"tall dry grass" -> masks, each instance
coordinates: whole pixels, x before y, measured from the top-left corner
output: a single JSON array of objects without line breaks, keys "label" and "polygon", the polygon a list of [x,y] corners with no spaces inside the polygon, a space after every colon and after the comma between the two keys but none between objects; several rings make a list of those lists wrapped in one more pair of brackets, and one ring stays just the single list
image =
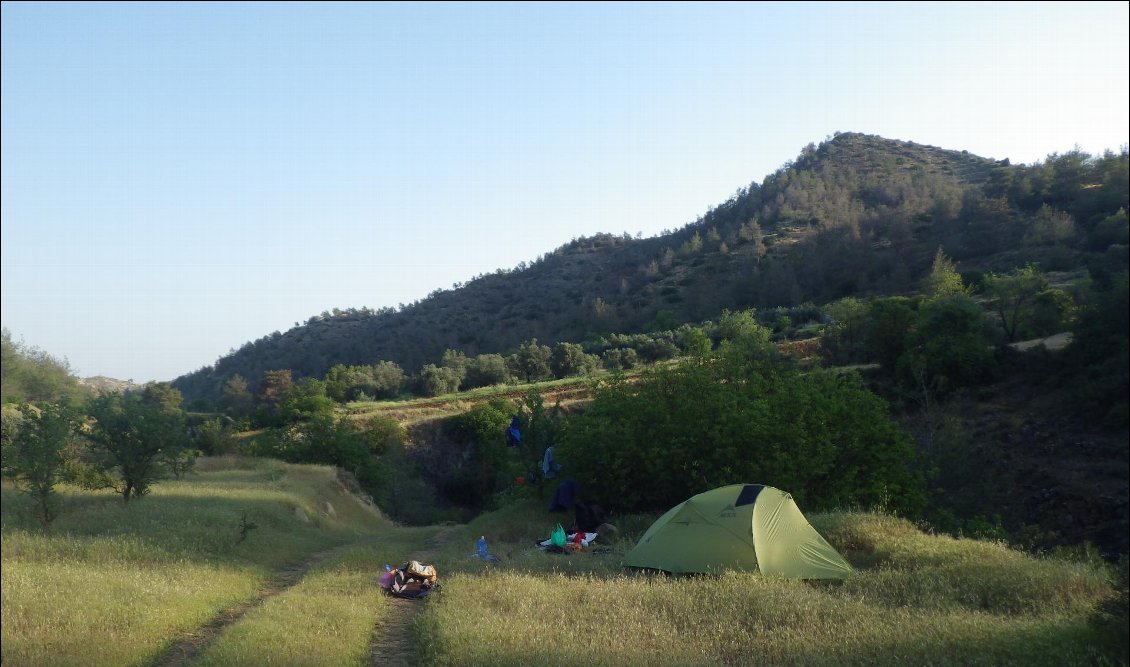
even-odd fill
[{"label": "tall dry grass", "polygon": [[227,608],[252,599],[273,571],[299,563],[315,552],[389,529],[389,523],[342,491],[331,468],[234,459],[205,462],[197,475],[156,485],[151,495],[126,504],[114,494],[63,487],[65,512],[45,534],[25,510],[25,499],[6,484],[3,488],[0,658],[5,665],[126,665],[147,663],[178,638],[205,623]]},{"label": "tall dry grass", "polygon": [[[1102,565],[1033,557],[997,543],[929,535],[904,520],[882,514],[850,512],[811,516],[810,520],[858,569],[844,582],[807,582],[763,577],[755,573],[730,572],[720,576],[675,577],[623,571],[618,563],[654,517],[616,517],[621,538],[605,544],[606,552],[566,556],[543,553],[532,546],[562,516],[549,514],[539,502],[529,499],[478,519],[463,530],[438,565],[448,572],[442,595],[430,603],[417,623],[426,664],[455,665],[1094,665],[1110,660],[1095,645],[1095,632],[1087,623],[1088,616],[1111,592],[1108,572]],[[486,564],[469,558],[474,537],[484,533],[494,552],[503,556],[502,563]]]}]

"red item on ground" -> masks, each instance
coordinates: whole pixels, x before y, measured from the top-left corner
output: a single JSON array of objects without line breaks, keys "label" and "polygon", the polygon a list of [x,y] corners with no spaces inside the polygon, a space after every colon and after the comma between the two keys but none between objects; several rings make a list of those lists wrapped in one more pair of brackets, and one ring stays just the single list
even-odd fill
[{"label": "red item on ground", "polygon": [[573,542],[577,544],[581,544],[585,537],[585,533],[582,531],[577,531],[574,538]]}]

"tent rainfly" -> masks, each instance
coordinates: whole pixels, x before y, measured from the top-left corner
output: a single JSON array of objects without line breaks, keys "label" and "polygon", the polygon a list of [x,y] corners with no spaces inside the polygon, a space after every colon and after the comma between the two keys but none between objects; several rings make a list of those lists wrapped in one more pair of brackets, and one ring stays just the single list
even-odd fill
[{"label": "tent rainfly", "polygon": [[650,527],[624,561],[624,566],[662,570],[673,573],[716,573],[726,569],[747,570],[759,569],[763,575],[807,579],[845,579],[852,571],[850,564],[809,524],[789,494],[772,487],[750,484],[739,484],[719,488],[699,494],[670,509]]}]

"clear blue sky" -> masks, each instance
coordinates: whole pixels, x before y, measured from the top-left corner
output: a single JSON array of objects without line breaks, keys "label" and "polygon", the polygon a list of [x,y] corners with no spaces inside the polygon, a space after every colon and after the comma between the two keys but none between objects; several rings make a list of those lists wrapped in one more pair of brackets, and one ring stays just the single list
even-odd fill
[{"label": "clear blue sky", "polygon": [[136,381],[167,380],[213,363],[233,348],[334,308],[396,306],[499,268],[513,268],[576,238],[602,232],[652,235],[680,227],[836,131],[858,131],[1028,164],[1068,150],[1118,150],[1130,135],[1128,3],[719,3],[446,4],[4,3],[2,7],[2,323],[16,339],[68,361],[79,376],[103,375]]}]

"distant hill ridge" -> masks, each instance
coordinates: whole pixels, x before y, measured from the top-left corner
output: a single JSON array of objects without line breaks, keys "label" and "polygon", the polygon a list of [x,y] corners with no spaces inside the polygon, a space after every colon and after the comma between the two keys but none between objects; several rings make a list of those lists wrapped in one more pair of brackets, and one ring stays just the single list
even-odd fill
[{"label": "distant hill ridge", "polygon": [[320,377],[335,364],[372,364],[382,360],[395,362],[410,373],[438,360],[447,348],[469,355],[511,352],[522,342],[533,338],[544,344],[595,340],[603,335],[661,330],[717,317],[724,309],[765,308],[827,302],[846,296],[907,293],[926,271],[939,247],[968,266],[987,268],[1021,261],[1015,255],[1031,213],[1004,203],[1028,169],[958,151],[854,133],[839,133],[818,145],[808,144],[798,156],[762,181],[738,188],[734,195],[682,228],[650,239],[603,233],[573,241],[515,269],[479,276],[399,309],[333,310],[284,332],[274,332],[173,383],[188,399],[217,396],[227,379],[239,373],[254,386],[266,370],[291,369],[296,377]]},{"label": "distant hill ridge", "polygon": [[103,376],[93,376],[95,377],[81,378],[78,379],[78,384],[83,387],[90,388],[95,394],[123,393],[141,388],[145,385],[138,384],[128,380],[120,380]]}]

